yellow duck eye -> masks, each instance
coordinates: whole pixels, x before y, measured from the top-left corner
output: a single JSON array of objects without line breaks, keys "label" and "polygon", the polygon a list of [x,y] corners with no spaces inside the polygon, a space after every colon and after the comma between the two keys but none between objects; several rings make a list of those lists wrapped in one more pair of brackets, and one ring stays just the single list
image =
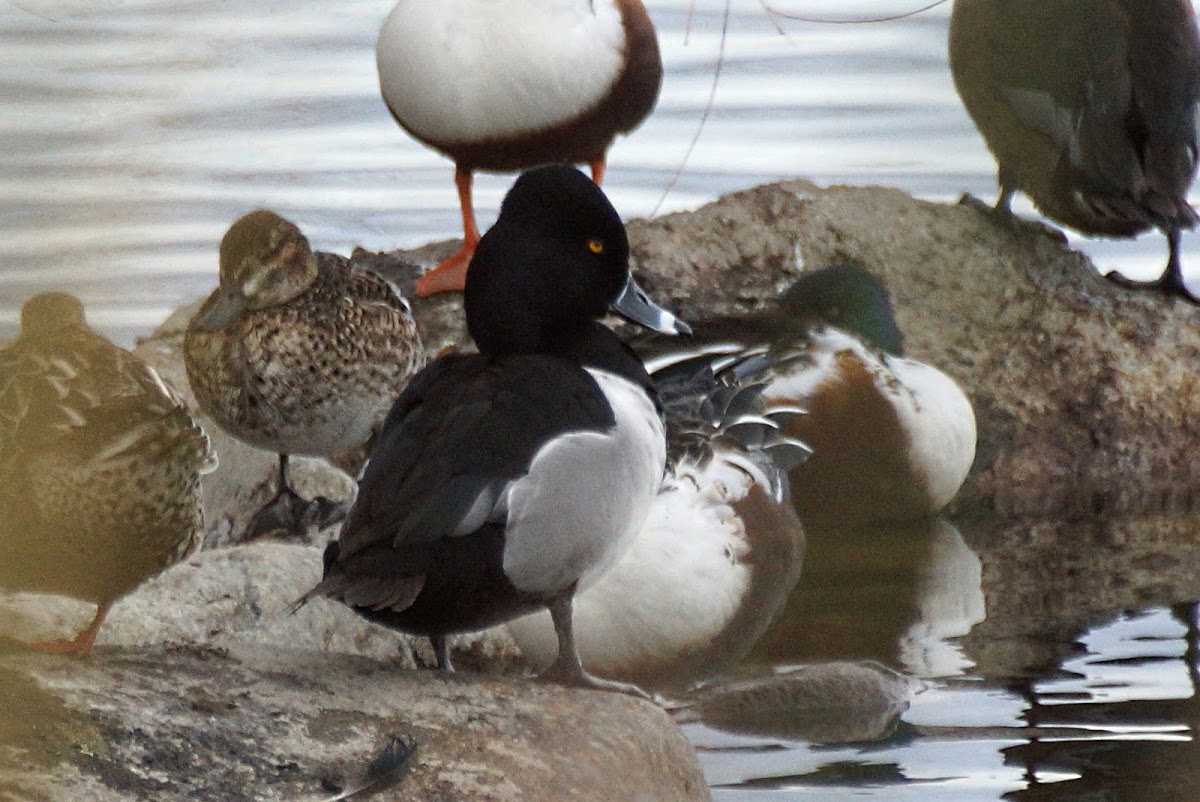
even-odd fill
[{"label": "yellow duck eye", "polygon": [[587,242],[588,249],[595,254],[600,254],[605,250],[605,246],[602,240],[596,238],[592,238]]}]

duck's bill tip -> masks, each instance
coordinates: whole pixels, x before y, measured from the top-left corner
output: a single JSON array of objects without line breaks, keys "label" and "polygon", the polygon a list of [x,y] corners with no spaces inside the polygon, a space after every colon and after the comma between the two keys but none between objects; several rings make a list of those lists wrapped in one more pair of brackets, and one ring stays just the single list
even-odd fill
[{"label": "duck's bill tip", "polygon": [[645,292],[630,275],[621,293],[611,306],[614,311],[629,320],[652,330],[667,334],[678,335],[689,335],[693,333],[690,326],[670,312],[653,302]]},{"label": "duck's bill tip", "polygon": [[210,332],[218,331],[226,328],[236,320],[246,309],[246,299],[241,294],[222,287],[211,297],[204,304],[189,323],[189,329],[193,331]]}]

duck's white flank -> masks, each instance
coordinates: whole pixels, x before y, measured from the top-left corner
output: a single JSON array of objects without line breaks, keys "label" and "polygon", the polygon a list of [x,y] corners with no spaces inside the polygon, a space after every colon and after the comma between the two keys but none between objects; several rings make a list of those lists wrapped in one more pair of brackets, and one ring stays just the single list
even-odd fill
[{"label": "duck's white flank", "polygon": [[507,494],[508,518],[503,564],[504,572],[516,587],[527,592],[558,593],[577,581],[586,586],[621,557],[643,524],[651,503],[661,484],[665,465],[665,434],[659,415],[644,390],[627,380],[603,371],[589,369],[613,408],[617,424],[608,433],[580,432],[563,435],[548,442],[535,456],[526,475],[512,484]]},{"label": "duck's white flank", "polygon": [[790,362],[786,368],[780,368],[765,393],[766,398],[790,398],[802,406],[825,383],[838,380],[838,361],[841,355],[853,354],[875,379],[875,384],[895,409],[901,427],[908,434],[910,461],[915,471],[925,478],[933,510],[948,504],[965,480],[974,458],[976,443],[975,417],[969,399],[953,380],[938,369],[915,360],[883,354],[867,347],[855,337],[837,329],[829,328],[813,332],[804,352],[805,358]]},{"label": "duck's white flank", "polygon": [[612,0],[400,0],[384,22],[377,44],[377,61],[383,98],[404,126],[420,138],[443,146],[510,137],[568,121],[595,105],[613,87],[623,67],[625,36],[620,11]]},{"label": "duck's white flank", "polygon": [[[718,456],[703,470],[690,466],[677,469],[654,500],[647,518],[626,554],[606,573],[576,597],[574,612],[576,644],[586,669],[610,676],[666,670],[691,652],[705,649],[737,613],[750,581],[749,545],[743,522],[730,505],[745,498],[755,480],[745,469]],[[507,624],[523,653],[536,666],[548,665],[556,655],[557,643],[549,615],[543,611]]]},{"label": "duck's white flank", "polygon": [[932,509],[940,509],[950,502],[967,477],[974,458],[976,446],[976,425],[972,406],[965,394],[952,379],[934,367],[910,359],[885,357],[885,363],[901,387],[893,389],[894,405],[901,419],[901,426],[909,433],[912,464],[925,478]]}]

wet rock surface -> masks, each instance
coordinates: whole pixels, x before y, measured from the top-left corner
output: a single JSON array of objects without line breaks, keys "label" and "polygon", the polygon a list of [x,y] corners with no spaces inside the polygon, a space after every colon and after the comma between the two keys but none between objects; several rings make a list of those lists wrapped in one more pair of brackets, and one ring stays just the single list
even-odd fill
[{"label": "wet rock surface", "polygon": [[962,646],[975,664],[975,673],[991,678],[1034,677],[1052,671],[1077,648],[1075,638],[1089,627],[1112,620],[1122,611],[1160,607],[1178,608],[1181,619],[1187,619],[1190,603],[1179,604],[1180,600],[1200,599],[1200,514],[1169,514],[1083,520],[977,521],[964,526],[964,537],[978,554],[983,568],[981,585],[988,613],[962,640]]}]

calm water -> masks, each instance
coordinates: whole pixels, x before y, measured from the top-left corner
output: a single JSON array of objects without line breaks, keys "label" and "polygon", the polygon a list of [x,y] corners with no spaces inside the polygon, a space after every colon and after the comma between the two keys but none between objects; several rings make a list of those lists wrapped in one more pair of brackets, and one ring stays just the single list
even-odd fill
[{"label": "calm water", "polygon": [[[215,246],[230,220],[256,206],[269,206],[296,220],[319,248],[333,250],[410,246],[460,233],[448,163],[401,135],[378,98],[373,58],[374,35],[392,0],[234,2],[230,0],[22,0],[0,7],[0,336],[12,334],[21,300],[41,288],[65,288],[83,296],[95,325],[125,345],[215,284]],[[689,724],[718,800],[995,798],[1200,799],[1195,735],[1196,627],[1190,600],[1200,595],[1186,575],[1170,583],[1145,570],[1099,603],[1056,606],[1057,578],[1033,589],[1020,585],[1022,550],[991,545],[1037,538],[1030,532],[989,533],[938,527],[926,532],[813,538],[808,571],[792,611],[759,652],[758,661],[775,666],[820,659],[870,657],[931,681],[889,736],[877,742],[843,746],[737,736]],[[944,54],[948,6],[901,22],[848,27],[771,21],[754,0],[734,1],[716,106],[673,192],[662,198],[700,123],[720,46],[723,4],[699,2],[687,39],[688,2],[649,1],[669,70],[655,117],[612,150],[607,190],[627,217],[695,207],[727,191],[783,177],[899,186],[921,197],[947,201],[966,191],[994,198],[993,164],[954,94]],[[1102,267],[1152,275],[1166,259],[1161,237],[1148,236],[1131,243],[1079,242]],[[808,13],[897,11],[920,3],[814,0],[785,6]],[[482,176],[476,191],[481,223],[487,225],[510,178]],[[1169,542],[1146,560],[1176,561],[1176,549]],[[1200,266],[1195,236],[1185,240],[1186,260]],[[1077,551],[1071,530],[1051,554]],[[1065,584],[1082,568],[1062,563]],[[1200,529],[1184,524],[1181,539]]]}]

